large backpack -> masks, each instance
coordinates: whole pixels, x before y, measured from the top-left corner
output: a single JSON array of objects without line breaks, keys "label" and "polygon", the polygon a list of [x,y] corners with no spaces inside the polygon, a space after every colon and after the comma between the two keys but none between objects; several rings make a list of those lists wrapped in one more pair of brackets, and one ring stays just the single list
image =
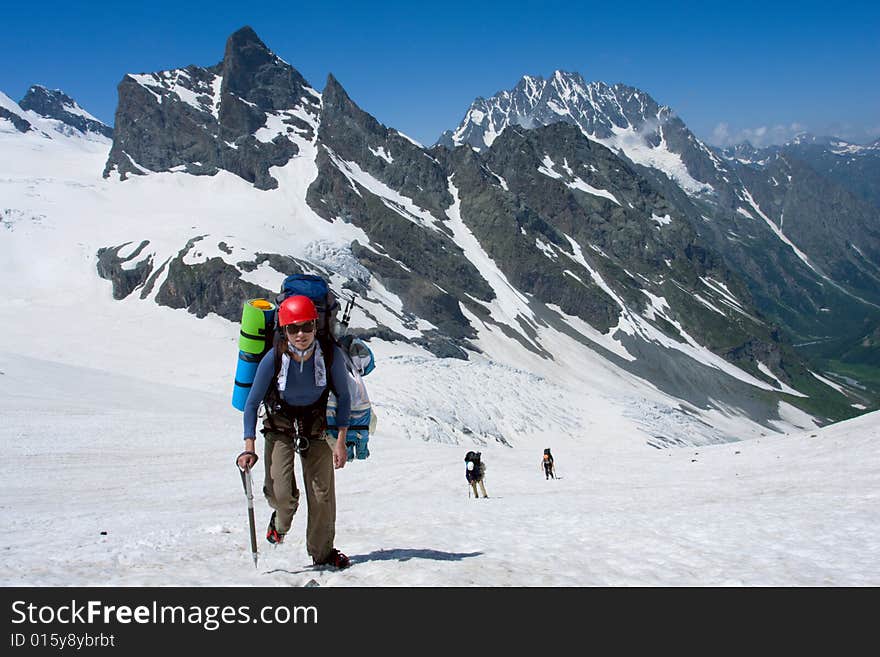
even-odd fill
[{"label": "large backpack", "polygon": [[291,296],[300,295],[308,297],[315,305],[318,315],[316,337],[320,340],[335,340],[337,328],[337,315],[340,305],[326,280],[320,276],[309,274],[292,274],[285,278],[282,284],[280,292],[276,297],[276,305],[279,306],[286,299]]},{"label": "large backpack", "polygon": [[464,458],[467,465],[465,473],[467,481],[470,482],[480,481],[483,477],[484,471],[484,465],[481,461],[481,452],[469,451]]},{"label": "large backpack", "polygon": [[[271,349],[280,330],[277,320],[277,309],[286,298],[296,295],[306,296],[314,303],[318,314],[316,325],[316,337],[322,345],[328,371],[332,365],[333,351],[332,347],[336,342],[337,321],[336,316],[339,309],[339,303],[324,277],[308,274],[293,274],[285,277],[274,303],[265,299],[251,299],[244,302],[239,343],[239,356],[233,388],[233,406],[242,412],[260,360]],[[276,363],[276,377],[280,361],[280,357]]]}]

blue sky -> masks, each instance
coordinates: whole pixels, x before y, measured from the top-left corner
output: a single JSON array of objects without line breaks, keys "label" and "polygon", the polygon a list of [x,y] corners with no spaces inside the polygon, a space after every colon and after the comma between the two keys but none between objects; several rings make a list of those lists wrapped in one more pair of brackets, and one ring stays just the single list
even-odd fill
[{"label": "blue sky", "polygon": [[780,2],[598,2],[405,2],[189,2],[111,3],[44,0],[38,3],[5,3],[0,24],[0,90],[18,102],[32,83],[65,90],[94,115],[112,125],[117,100],[116,86],[126,73],[149,72],[192,65],[209,66],[221,61],[227,36],[249,24],[273,51],[296,68],[320,91],[331,71],[355,102],[382,122],[428,144],[460,121],[473,99],[513,87],[523,74],[549,76],[556,69],[580,72],[587,81],[621,82],[640,88],[676,111],[699,138],[717,144],[749,137],[758,144],[782,141],[801,129],[863,142],[880,137],[880,3]]}]

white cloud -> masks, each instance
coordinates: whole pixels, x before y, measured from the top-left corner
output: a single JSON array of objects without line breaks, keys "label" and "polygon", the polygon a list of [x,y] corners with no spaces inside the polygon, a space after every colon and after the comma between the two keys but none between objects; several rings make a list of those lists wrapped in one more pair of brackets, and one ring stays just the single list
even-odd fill
[{"label": "white cloud", "polygon": [[787,125],[783,124],[778,124],[770,126],[764,125],[753,128],[743,128],[735,132],[731,132],[729,124],[725,122],[719,122],[712,132],[711,142],[721,147],[736,145],[746,141],[757,147],[762,147],[774,144],[781,144],[787,142],[797,135],[806,131],[807,126],[797,122],[793,122]]},{"label": "white cloud", "polygon": [[723,122],[717,124],[712,133],[711,143],[723,146],[729,145],[730,139],[729,127],[727,123]]},{"label": "white cloud", "polygon": [[728,122],[719,122],[712,131],[711,135],[707,141],[713,145],[724,147],[737,145],[747,141],[758,148],[788,142],[798,135],[808,131],[817,136],[831,136],[855,143],[869,143],[880,137],[880,125],[860,126],[845,122],[836,122],[814,126],[808,130],[808,125],[798,122],[786,124],[764,125],[755,127],[732,130]]}]

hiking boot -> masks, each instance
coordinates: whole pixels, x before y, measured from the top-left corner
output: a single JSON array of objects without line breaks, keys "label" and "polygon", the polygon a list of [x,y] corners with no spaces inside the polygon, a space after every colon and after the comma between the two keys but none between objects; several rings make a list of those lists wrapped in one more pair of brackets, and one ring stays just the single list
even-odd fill
[{"label": "hiking boot", "polygon": [[266,539],[269,543],[277,545],[283,543],[285,535],[278,532],[275,527],[275,520],[276,514],[273,510],[267,529]]},{"label": "hiking boot", "polygon": [[313,558],[313,564],[319,566],[328,565],[338,569],[344,569],[350,566],[350,559],[343,553],[337,549],[333,548],[327,558],[320,562]]}]

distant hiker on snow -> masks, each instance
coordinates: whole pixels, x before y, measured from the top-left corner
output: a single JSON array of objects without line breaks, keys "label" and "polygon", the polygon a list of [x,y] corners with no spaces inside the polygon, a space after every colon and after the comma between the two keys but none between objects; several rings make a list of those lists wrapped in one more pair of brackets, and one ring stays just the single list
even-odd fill
[{"label": "distant hiker on snow", "polygon": [[482,490],[484,499],[488,497],[483,481],[485,472],[485,465],[482,461],[480,452],[469,451],[465,456],[466,468],[465,474],[467,480],[473,491],[475,499],[480,497],[477,491],[477,483]]},{"label": "distant hiker on snow", "polygon": [[542,464],[545,476],[545,479],[556,478],[554,470],[554,460],[550,448],[545,448],[542,459]]},{"label": "distant hiker on snow", "polygon": [[[259,406],[263,402],[267,411],[261,432],[265,435],[265,474],[264,493],[273,511],[265,537],[271,544],[281,543],[290,528],[300,497],[294,470],[294,456],[299,453],[308,507],[306,535],[307,549],[315,564],[344,568],[350,565],[350,559],[334,547],[336,511],[334,468],[343,468],[347,462],[346,435],[349,424],[351,401],[347,386],[345,362],[341,349],[331,341],[315,335],[319,312],[307,296],[290,296],[281,303],[278,312],[279,331],[273,346],[260,361],[244,410],[244,433],[245,449],[236,460],[240,468],[250,468],[256,463],[255,434]],[[331,388],[337,397],[336,420],[339,435],[334,441],[326,435],[326,407]]]}]

